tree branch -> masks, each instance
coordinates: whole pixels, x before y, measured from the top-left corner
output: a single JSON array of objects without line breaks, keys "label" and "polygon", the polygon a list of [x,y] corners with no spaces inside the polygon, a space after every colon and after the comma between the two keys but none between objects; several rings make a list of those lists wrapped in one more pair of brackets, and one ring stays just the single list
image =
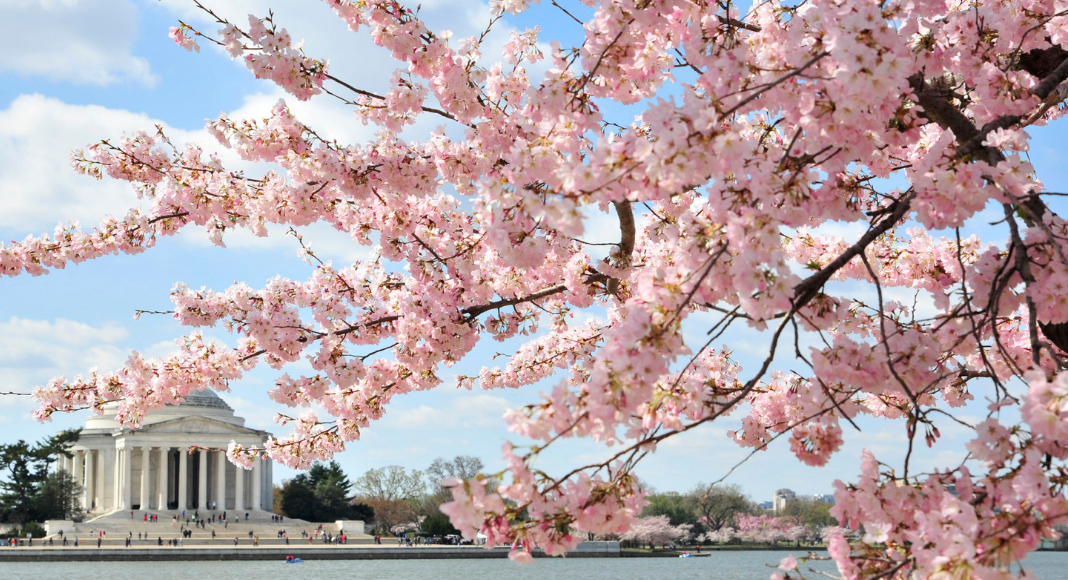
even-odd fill
[{"label": "tree branch", "polygon": [[872,227],[854,244],[830,263],[795,287],[793,302],[793,310],[798,310],[815,297],[819,290],[837,271],[843,267],[852,259],[861,254],[872,241],[895,226],[910,211],[911,203],[915,196],[915,192],[911,188],[906,195],[892,204],[890,214],[876,225]]}]

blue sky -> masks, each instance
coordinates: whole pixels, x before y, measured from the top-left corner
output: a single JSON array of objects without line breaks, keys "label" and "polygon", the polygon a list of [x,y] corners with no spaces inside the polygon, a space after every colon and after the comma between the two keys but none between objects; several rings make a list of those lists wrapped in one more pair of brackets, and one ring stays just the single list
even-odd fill
[{"label": "blue sky", "polygon": [[[167,30],[181,18],[199,27],[205,24],[187,0],[0,0],[0,37],[6,38],[0,60],[0,239],[13,240],[50,231],[58,222],[76,220],[89,227],[108,213],[120,214],[138,201],[126,184],[80,177],[68,168],[71,149],[161,122],[178,141],[194,140],[217,148],[203,130],[204,120],[224,111],[233,118],[265,116],[282,93],[207,44],[199,54],[187,53],[167,39]],[[300,279],[310,275],[293,238],[276,234],[263,240],[240,234],[228,237],[226,250],[209,245],[202,232],[190,230],[141,255],[109,257],[41,276],[0,279],[0,390],[25,392],[57,375],[73,376],[95,367],[108,371],[121,365],[131,350],[166,355],[174,339],[188,332],[166,316],[132,317],[134,310],[169,310],[168,291],[176,282],[221,289],[238,280],[259,288],[274,275]],[[396,397],[384,417],[337,458],[352,476],[389,463],[424,469],[436,456],[480,455],[490,468],[499,468],[499,446],[510,437],[501,418],[504,409],[537,400],[538,389],[514,392],[470,392],[443,386],[435,392]],[[278,23],[305,42],[306,53],[331,59],[332,72],[370,90],[381,89],[396,65],[364,35],[352,35],[324,4],[313,0],[247,1],[228,0],[210,3],[224,15],[242,22],[248,12],[263,16],[272,7]],[[800,493],[829,493],[833,479],[853,479],[864,446],[891,464],[904,456],[904,426],[862,420],[863,434],[846,432],[846,446],[825,469],[801,466],[788,452],[785,440],[753,458],[726,481],[741,484],[757,501],[769,500],[773,490],[787,486]],[[735,418],[667,442],[637,472],[659,490],[685,490],[697,482],[719,479],[748,453],[727,440],[725,431],[737,425]],[[279,408],[265,394],[277,374],[268,369],[254,371],[223,396],[251,426],[282,433],[272,420]],[[0,396],[0,442],[37,438],[84,421],[84,413],[58,417],[41,425],[29,417],[33,404],[24,397]],[[321,133],[347,142],[366,138],[372,130],[355,122],[351,113],[324,98],[300,105],[287,98],[299,117]],[[422,3],[422,14],[434,30],[451,29],[460,37],[482,29],[489,18],[486,6],[474,0],[435,0]],[[579,27],[544,5],[521,17],[506,20],[489,42],[500,46],[508,29],[540,25],[546,38],[575,39]],[[1038,131],[1031,157],[1051,190],[1064,190],[1063,146],[1053,131]],[[318,254],[339,264],[359,258],[368,251],[335,232],[314,226],[303,231]],[[605,449],[588,442],[569,442],[539,460],[538,467],[552,473],[605,454]],[[967,432],[946,425],[944,441],[918,459],[925,468],[958,463]],[[758,334],[744,329],[723,340],[750,369],[761,344]],[[489,343],[447,373],[476,374],[498,348]],[[710,319],[697,317],[688,329],[696,339]],[[414,138],[437,124],[429,121],[409,131]],[[281,466],[274,471],[278,481],[294,474]],[[631,112],[608,108],[625,123]],[[222,331],[208,334],[233,344]],[[570,1],[575,13],[589,12]]]}]

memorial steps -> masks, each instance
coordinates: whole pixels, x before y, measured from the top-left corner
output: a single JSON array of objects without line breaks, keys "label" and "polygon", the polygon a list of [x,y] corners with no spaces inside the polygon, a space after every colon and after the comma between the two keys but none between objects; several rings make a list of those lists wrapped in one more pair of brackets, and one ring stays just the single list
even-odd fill
[{"label": "memorial steps", "polygon": [[[181,539],[184,520],[177,522],[173,521],[174,512],[159,512],[157,522],[146,522],[143,518],[145,512],[135,511],[134,518],[127,512],[114,512],[75,524],[67,524],[62,527],[64,535],[60,536],[57,530],[49,529],[50,535],[46,537],[60,543],[64,536],[72,542],[76,536],[83,546],[95,546],[99,531],[105,532],[102,546],[124,546],[132,531],[133,547],[148,547],[156,545],[161,537],[165,545],[168,540]],[[311,536],[320,524],[288,518],[279,523],[271,520],[272,513],[260,511],[250,511],[248,520],[237,520],[237,514],[229,514],[232,520],[226,524],[217,520],[213,523],[208,523],[202,528],[194,526],[191,513],[187,511],[190,523],[185,527],[192,530],[191,537],[184,538],[184,546],[233,546],[235,536],[239,546],[250,546],[253,541],[249,536],[250,530],[260,546],[272,546],[287,545],[284,538],[278,538],[279,530],[285,530],[289,538],[289,545],[308,545],[308,539],[300,537],[302,531]],[[373,537],[362,533],[351,533],[347,535],[347,544],[373,544]],[[323,531],[333,536],[338,535],[339,529],[337,523],[322,523]],[[312,543],[319,545],[323,543],[321,538],[315,538]],[[150,540],[138,540],[138,533]],[[211,538],[212,531],[216,532],[216,539]]]}]

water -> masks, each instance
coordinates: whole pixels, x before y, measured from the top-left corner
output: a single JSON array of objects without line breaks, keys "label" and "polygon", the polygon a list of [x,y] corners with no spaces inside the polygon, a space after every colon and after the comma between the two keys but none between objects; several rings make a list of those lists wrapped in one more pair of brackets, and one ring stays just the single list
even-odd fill
[{"label": "water", "polygon": [[[706,558],[671,558],[537,559],[533,565],[519,566],[508,560],[438,560],[310,561],[290,566],[280,561],[184,562],[108,562],[0,563],[0,577],[4,580],[39,580],[43,578],[61,578],[65,580],[151,580],[230,579],[253,578],[258,580],[495,580],[502,578],[513,580],[766,580],[780,560],[788,554],[803,556],[803,552],[733,551],[713,554]],[[1068,553],[1035,553],[1025,561],[1025,566],[1040,580],[1062,580],[1068,565]],[[821,576],[807,573],[808,567],[835,572],[830,561],[803,563],[806,576],[817,578]]]}]

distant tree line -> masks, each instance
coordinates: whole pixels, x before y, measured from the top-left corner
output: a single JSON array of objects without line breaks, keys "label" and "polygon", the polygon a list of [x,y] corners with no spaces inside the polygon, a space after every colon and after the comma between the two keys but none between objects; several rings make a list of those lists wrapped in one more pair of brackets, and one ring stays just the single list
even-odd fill
[{"label": "distant tree line", "polygon": [[[395,465],[370,469],[351,483],[336,462],[313,464],[310,471],[285,482],[276,495],[276,510],[286,516],[317,522],[324,522],[342,519],[360,519],[372,524],[379,534],[419,534],[438,536],[458,533],[438,507],[452,499],[443,482],[449,478],[471,479],[483,471],[484,465],[478,457],[461,455],[449,460],[437,457],[425,470],[411,470]],[[721,537],[741,538],[755,520],[766,528],[766,511],[748,497],[738,484],[718,485],[699,483],[687,492],[652,492],[641,517],[650,519],[642,528],[648,531],[633,534],[635,542],[640,537],[697,538],[722,530]],[[817,536],[822,528],[838,525],[829,512],[831,505],[808,499],[798,498],[790,501],[777,515],[772,529],[792,530],[785,539],[800,535]]]},{"label": "distant tree line", "polygon": [[800,498],[792,499],[777,513],[772,514],[748,498],[738,485],[699,484],[687,492],[653,492],[641,516],[629,530],[622,535],[600,538],[620,540],[625,547],[659,547],[665,545],[755,543],[778,547],[784,542],[795,546],[824,542],[832,535],[849,533],[836,525],[837,521],[829,514],[831,505],[812,499]]},{"label": "distant tree line", "polygon": [[378,534],[403,533],[442,536],[459,533],[440,510],[440,505],[451,500],[451,494],[442,483],[449,478],[470,479],[481,472],[485,467],[478,457],[461,455],[449,460],[437,457],[424,471],[407,469],[394,465],[369,470],[351,483],[336,462],[313,464],[309,471],[284,482],[276,494],[276,510],[284,516],[316,522],[328,522],[343,519],[359,519],[373,524]]},{"label": "distant tree line", "polygon": [[[725,527],[737,528],[739,516],[764,515],[766,511],[750,499],[738,484],[722,485],[699,483],[687,492],[654,492],[649,498],[649,503],[643,511],[642,517],[667,516],[671,526],[691,525],[695,535],[717,531]],[[837,521],[829,512],[831,505],[811,499],[797,498],[789,501],[777,515],[795,524],[816,529],[827,526],[837,525]]]}]

